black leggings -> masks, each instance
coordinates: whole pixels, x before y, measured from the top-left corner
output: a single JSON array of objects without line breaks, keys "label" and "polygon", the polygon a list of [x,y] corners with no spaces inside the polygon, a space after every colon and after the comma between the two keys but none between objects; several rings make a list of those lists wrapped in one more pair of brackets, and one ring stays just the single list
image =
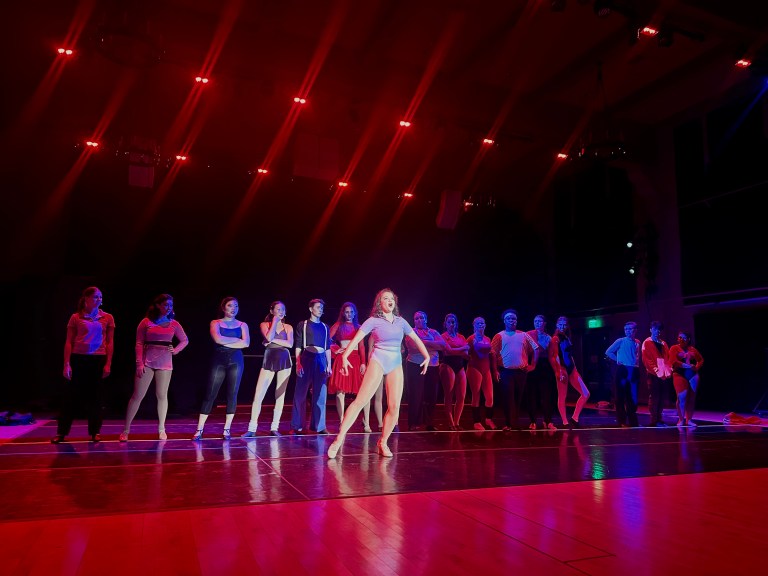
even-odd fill
[{"label": "black leggings", "polygon": [[70,432],[76,409],[76,403],[85,407],[88,420],[88,435],[99,434],[103,422],[104,384],[103,372],[106,361],[106,355],[93,355],[71,354],[70,361],[72,372],[72,379],[66,382],[62,398],[61,409],[58,419],[57,435],[67,436]]},{"label": "black leggings", "polygon": [[201,410],[201,414],[210,414],[212,410],[223,381],[226,376],[227,384],[227,414],[234,414],[236,410],[238,392],[244,367],[242,350],[218,346],[214,353],[212,363],[209,380],[206,389],[206,393]]}]

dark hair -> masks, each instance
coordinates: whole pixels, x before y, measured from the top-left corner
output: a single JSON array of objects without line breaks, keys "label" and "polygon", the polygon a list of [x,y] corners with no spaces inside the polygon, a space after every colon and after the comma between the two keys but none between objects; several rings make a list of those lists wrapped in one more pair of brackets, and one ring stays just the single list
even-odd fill
[{"label": "dark hair", "polygon": [[657,328],[660,330],[664,330],[664,326],[662,322],[660,321],[653,321],[650,324],[650,329]]},{"label": "dark hair", "polygon": [[539,318],[543,321],[542,322],[546,323],[546,319],[544,315],[542,314],[538,314],[534,317],[534,321],[538,318]]},{"label": "dark hair", "polygon": [[232,301],[238,301],[238,305],[240,303],[239,302],[237,298],[233,296],[228,296],[224,298],[223,298],[219,306],[221,311],[224,312],[227,304]]},{"label": "dark hair", "polygon": [[637,327],[637,323],[633,321],[629,321],[625,323],[624,328],[631,327],[635,328]]},{"label": "dark hair", "polygon": [[272,302],[269,306],[269,312],[266,316],[264,320],[264,322],[271,323],[274,316],[272,312],[274,309],[278,304],[282,304],[285,306],[284,302],[280,301],[281,300],[277,300]]},{"label": "dark hair", "polygon": [[96,292],[101,290],[95,286],[91,286],[84,289],[78,301],[77,311],[78,313],[83,311],[85,307],[85,298],[92,296]]},{"label": "dark hair", "polygon": [[378,317],[380,318],[384,316],[384,313],[381,308],[380,303],[381,298],[385,292],[391,292],[395,300],[395,306],[393,312],[394,316],[400,316],[398,297],[391,288],[383,288],[376,294],[373,305],[370,315],[372,317]]},{"label": "dark hair", "polygon": [[501,317],[501,318],[503,322],[506,315],[511,313],[515,315],[516,316],[518,316],[518,314],[516,310],[514,309],[507,309],[502,312]]},{"label": "dark hair", "polygon": [[457,316],[453,313],[448,313],[444,318],[443,326],[446,331],[447,331],[447,322],[449,318],[453,318],[456,322],[456,328],[458,333],[458,320]]},{"label": "dark hair", "polygon": [[684,335],[690,344],[692,341],[692,336],[690,332],[686,330],[680,330],[678,333],[678,337],[682,335],[683,337]]},{"label": "dark hair", "polygon": [[312,298],[309,302],[308,307],[311,308],[316,304],[319,303],[325,306],[325,304],[324,300],[317,298],[313,299]]},{"label": "dark hair", "polygon": [[[160,314],[159,305],[167,301],[173,301],[173,297],[169,294],[165,293],[157,296],[153,299],[152,303],[148,309],[146,315],[147,318],[153,322],[160,318]],[[169,320],[173,319],[175,315],[173,309],[168,313],[167,317]]]},{"label": "dark hair", "polygon": [[353,325],[356,329],[360,327],[360,324],[358,320],[358,311],[356,305],[353,303],[348,301],[343,303],[341,307],[337,321],[339,324],[343,324],[346,320],[344,316],[344,311],[347,307],[351,307],[354,313],[354,316],[352,321]]},{"label": "dark hair", "polygon": [[[565,335],[566,337],[570,337],[570,332],[569,321],[567,317],[565,316],[559,316],[556,322],[556,333],[561,333]],[[565,322],[567,326],[565,330],[560,330],[557,326],[561,321]]]}]

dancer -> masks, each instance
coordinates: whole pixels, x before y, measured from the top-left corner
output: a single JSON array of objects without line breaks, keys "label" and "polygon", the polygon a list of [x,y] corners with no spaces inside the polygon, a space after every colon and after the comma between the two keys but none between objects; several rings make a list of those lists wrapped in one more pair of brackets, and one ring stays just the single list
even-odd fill
[{"label": "dancer", "polygon": [[435,431],[434,418],[434,410],[437,399],[437,390],[440,382],[439,373],[439,354],[445,347],[445,342],[437,331],[428,327],[427,313],[418,310],[414,315],[414,331],[428,351],[429,366],[426,372],[420,368],[423,364],[425,357],[420,353],[420,349],[413,340],[405,340],[408,353],[406,359],[406,374],[408,390],[408,422],[409,430],[418,430],[423,428],[429,431]]},{"label": "dancer", "polygon": [[536,430],[536,416],[537,404],[541,408],[543,419],[543,429],[556,430],[557,428],[552,422],[552,406],[553,392],[556,387],[554,374],[548,356],[548,348],[552,337],[546,332],[546,318],[540,314],[534,318],[534,330],[527,332],[538,345],[534,369],[528,374],[527,383],[527,403],[530,422],[529,429]]},{"label": "dancer", "polygon": [[[153,379],[154,379],[157,402],[158,424],[158,435],[160,440],[167,440],[165,425],[168,408],[168,393],[173,367],[173,356],[181,352],[188,344],[188,339],[181,325],[175,320],[173,297],[169,294],[160,294],[155,298],[137,329],[135,352],[136,356],[136,369],[134,381],[134,391],[127,408],[124,430],[119,437],[119,442],[126,442],[129,437],[131,425]],[[174,336],[178,343],[174,346],[173,342]]]},{"label": "dancer", "polygon": [[79,300],[77,310],[69,319],[64,349],[64,364],[63,375],[67,382],[64,389],[60,413],[58,418],[57,433],[50,441],[55,444],[62,443],[70,432],[75,412],[75,400],[81,400],[85,404],[88,416],[88,433],[92,442],[99,442],[103,416],[104,379],[110,375],[113,352],[113,340],[115,324],[113,316],[101,310],[103,295],[99,288],[93,286],[85,289]]},{"label": "dancer", "polygon": [[256,437],[259,416],[264,398],[274,376],[276,375],[275,402],[270,432],[271,436],[280,436],[279,425],[283,409],[286,390],[292,366],[290,350],[294,344],[293,327],[284,322],[286,311],[285,303],[279,301],[270,303],[269,312],[264,321],[260,323],[260,330],[266,347],[262,366],[257,381],[248,429],[241,437],[246,438]]},{"label": "dancer", "polygon": [[614,380],[616,403],[616,410],[617,424],[621,427],[638,427],[637,410],[639,375],[639,366],[641,342],[635,337],[638,325],[634,322],[627,322],[624,326],[625,336],[616,340],[606,351],[605,355],[617,364]]},{"label": "dancer", "polygon": [[250,345],[250,336],[247,324],[236,319],[239,309],[238,299],[228,296],[222,300],[220,307],[223,317],[210,323],[210,334],[215,344],[210,374],[196,432],[192,438],[193,442],[203,439],[204,426],[212,410],[223,381],[227,379],[227,402],[225,423],[223,433],[223,440],[231,440],[231,425],[235,414],[237,403],[237,397],[244,366],[242,350]]},{"label": "dancer", "polygon": [[308,389],[312,387],[312,401],[310,429],[318,434],[328,434],[326,423],[327,381],[331,371],[331,343],[329,327],[320,320],[324,312],[324,301],[320,299],[313,299],[308,303],[310,318],[299,322],[296,328],[295,343],[296,367],[296,383],[294,394],[290,434],[302,434],[306,416],[305,409]]},{"label": "dancer", "polygon": [[[349,356],[353,368],[345,374],[342,371],[341,355],[346,349],[360,325],[358,319],[358,313],[355,304],[351,302],[345,302],[341,308],[338,319],[330,328],[330,335],[333,341],[331,348],[331,354],[334,359],[328,390],[329,394],[335,395],[339,422],[343,419],[345,408],[345,393],[358,393],[366,367],[365,360],[365,343],[361,340],[357,349],[352,351]],[[369,424],[370,403],[363,406],[363,423],[364,431],[368,433],[372,431]]]},{"label": "dancer", "polygon": [[468,357],[469,346],[464,336],[458,333],[458,321],[455,314],[450,313],[445,316],[444,323],[444,331],[441,336],[445,343],[439,366],[439,374],[444,394],[444,405],[451,430],[461,431],[460,420],[465,403],[467,380],[465,367]]},{"label": "dancer", "polygon": [[[580,428],[579,417],[589,397],[590,393],[576,367],[573,355],[573,345],[570,338],[570,330],[568,320],[564,315],[557,320],[555,333],[550,341],[549,350],[549,360],[556,376],[558,395],[557,404],[563,425],[574,428]],[[571,418],[569,420],[566,413],[566,398],[569,384],[580,394]]]},{"label": "dancer", "polygon": [[[471,402],[473,417],[473,426],[474,430],[496,429],[493,419],[493,383],[490,366],[490,359],[491,341],[484,333],[487,324],[482,317],[478,317],[473,320],[474,333],[467,339],[469,348],[468,353],[469,357],[466,372],[472,398]],[[485,400],[485,413],[484,426],[481,420],[481,390]]]},{"label": "dancer", "polygon": [[516,329],[518,317],[516,311],[512,309],[507,309],[502,314],[505,329],[494,336],[491,342],[491,369],[499,383],[502,396],[502,402],[506,423],[503,430],[519,429],[519,411],[524,397],[528,372],[533,369],[535,356],[538,345],[527,333]]},{"label": "dancer", "polygon": [[660,337],[663,330],[663,323],[659,321],[652,321],[650,325],[651,336],[645,339],[642,344],[641,351],[642,361],[647,373],[649,393],[648,405],[650,416],[649,427],[666,427],[663,418],[664,390],[666,382],[673,374],[668,362],[669,354],[668,344]]},{"label": "dancer", "polygon": [[704,363],[704,359],[698,350],[691,345],[691,334],[685,331],[680,331],[678,337],[678,342],[669,349],[669,362],[673,370],[673,383],[677,396],[676,406],[678,413],[678,426],[696,426],[692,419],[694,412],[695,402],[699,384],[699,372]]},{"label": "dancer", "polygon": [[422,374],[426,373],[429,363],[429,352],[409,324],[400,316],[397,297],[391,289],[385,288],[376,295],[370,317],[361,326],[342,355],[343,370],[347,371],[353,368],[348,357],[366,335],[372,334],[372,354],[357,397],[348,407],[341,423],[339,433],[328,449],[327,455],[329,459],[335,458],[344,441],[347,432],[354,422],[365,404],[369,403],[383,376],[385,380],[388,408],[384,418],[384,424],[381,437],[377,444],[378,453],[388,458],[394,456],[386,443],[399,419],[399,411],[403,388],[403,373],[401,348],[403,339],[406,335],[414,342],[424,358],[421,365]]}]

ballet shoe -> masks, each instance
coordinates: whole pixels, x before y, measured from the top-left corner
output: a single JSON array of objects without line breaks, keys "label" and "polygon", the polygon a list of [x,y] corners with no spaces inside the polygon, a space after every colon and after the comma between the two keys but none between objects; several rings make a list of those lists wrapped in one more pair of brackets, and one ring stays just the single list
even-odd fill
[{"label": "ballet shoe", "polygon": [[341,448],[342,444],[337,438],[328,448],[327,455],[328,459],[334,459]]},{"label": "ballet shoe", "polygon": [[392,458],[393,454],[386,444],[385,444],[380,441],[377,444],[377,449],[379,454],[383,456],[388,458]]}]

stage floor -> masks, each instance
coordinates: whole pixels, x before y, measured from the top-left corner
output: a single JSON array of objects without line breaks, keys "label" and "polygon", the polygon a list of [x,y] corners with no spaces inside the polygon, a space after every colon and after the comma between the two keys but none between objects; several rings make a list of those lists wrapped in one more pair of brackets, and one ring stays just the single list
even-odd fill
[{"label": "stage floor", "polygon": [[[105,422],[100,443],[88,442],[84,423],[77,421],[67,442],[55,446],[48,441],[55,433],[55,421],[43,421],[0,443],[0,551],[16,559],[14,574],[35,574],[34,551],[13,539],[23,531],[50,530],[88,524],[94,544],[107,516],[112,530],[132,530],[158,514],[175,525],[206,516],[232,518],[231,514],[254,514],[279,524],[280,513],[291,516],[290,527],[272,526],[279,533],[305,530],[315,517],[307,503],[322,502],[323,513],[335,510],[348,521],[350,504],[331,505],[330,501],[355,500],[354,507],[375,507],[385,517],[405,508],[410,522],[428,532],[439,530],[440,514],[432,515],[429,507],[450,500],[450,508],[480,506],[480,517],[462,511],[455,521],[488,529],[487,513],[504,509],[518,519],[523,494],[551,494],[551,502],[543,495],[541,512],[555,524],[546,530],[580,543],[579,561],[606,556],[605,549],[557,524],[585,505],[584,501],[568,503],[573,493],[603,508],[610,492],[605,481],[622,480],[631,486],[623,496],[618,484],[612,484],[615,512],[632,501],[633,517],[616,520],[608,508],[599,523],[604,531],[636,522],[665,522],[669,515],[660,477],[681,477],[674,481],[695,509],[721,508],[727,517],[728,498],[743,498],[754,489],[758,502],[743,502],[745,512],[762,514],[759,532],[750,536],[764,539],[768,505],[763,490],[768,464],[768,430],[760,426],[730,426],[698,420],[699,427],[615,428],[613,413],[585,409],[580,430],[395,432],[389,442],[395,458],[383,458],[376,453],[377,433],[365,434],[357,423],[336,460],[327,460],[325,453],[334,435],[266,436],[222,441],[223,414],[212,414],[203,442],[190,441],[197,419],[170,419],[167,426],[170,437],[167,441],[156,440],[156,422],[136,421],[127,444],[116,441],[123,424],[114,420]],[[475,573],[476,562],[468,557],[424,565],[412,562],[394,567],[375,557],[359,560],[347,573]],[[692,477],[714,477],[728,471],[747,471],[748,483],[734,478],[734,486],[745,486],[742,494],[721,494],[722,501],[697,501],[689,486]],[[608,573],[621,568],[621,561],[597,563],[607,569],[577,567],[576,558],[555,563],[569,568],[560,572],[541,564],[542,573]],[[260,566],[269,573],[310,573],[307,562],[276,557]],[[689,532],[693,510],[669,519],[679,538]],[[214,562],[209,570],[199,557],[194,566],[175,573],[219,573]],[[645,557],[638,563],[656,574],[666,573],[660,559],[654,563]],[[77,563],[70,574],[99,573],[95,565]],[[233,434],[245,431],[248,417],[244,409],[233,425]],[[239,566],[247,567],[265,553],[249,551]],[[494,570],[483,559],[484,573],[509,573],[506,565]],[[338,429],[334,410],[328,406],[329,430]],[[298,541],[286,546],[301,558],[305,551]],[[742,554],[740,561],[750,563],[759,557]],[[511,498],[517,503],[511,508],[498,502]],[[698,550],[698,558],[707,558],[712,550]],[[261,422],[269,422],[271,409],[266,409]],[[713,573],[698,561],[699,573]],[[547,522],[545,518],[534,521],[540,530]],[[510,527],[509,518],[493,532]],[[500,550],[513,544],[502,538]],[[194,549],[200,552],[200,539],[195,539]],[[431,546],[442,546],[423,535]]]},{"label": "stage floor", "polygon": [[[77,421],[67,442],[54,446],[48,441],[55,433],[55,422],[49,421],[0,446],[0,464],[5,494],[14,493],[19,497],[1,499],[0,516],[7,520],[49,518],[107,512],[116,513],[183,509],[197,507],[271,503],[379,495],[669,475],[768,467],[768,432],[759,426],[736,427],[700,421],[697,428],[614,428],[612,413],[585,409],[580,430],[402,432],[391,435],[390,446],[397,457],[384,459],[375,452],[379,433],[361,433],[359,423],[353,428],[336,460],[328,461],[325,454],[334,435],[262,436],[246,440],[238,437],[248,427],[245,413],[233,424],[233,440],[221,440],[223,415],[212,414],[202,442],[190,442],[197,419],[176,419],[168,421],[169,440],[157,441],[155,422],[136,421],[127,444],[116,441],[123,423],[105,421],[101,443],[89,443],[85,424]],[[334,410],[328,410],[329,430],[339,427]],[[261,421],[269,422],[269,407]]]}]

